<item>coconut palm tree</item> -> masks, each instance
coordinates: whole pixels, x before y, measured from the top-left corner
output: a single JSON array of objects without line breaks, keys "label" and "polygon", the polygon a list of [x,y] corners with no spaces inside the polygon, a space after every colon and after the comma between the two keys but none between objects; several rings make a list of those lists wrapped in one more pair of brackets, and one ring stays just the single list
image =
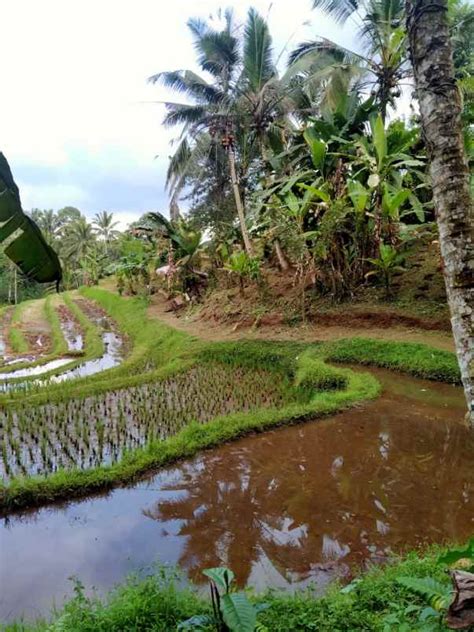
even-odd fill
[{"label": "coconut palm tree", "polygon": [[200,67],[211,76],[210,82],[191,71],[162,72],[150,78],[152,82],[160,82],[177,92],[183,93],[192,103],[166,102],[167,112],[164,121],[165,125],[183,125],[180,143],[170,161],[167,177],[167,184],[174,200],[185,184],[192,167],[211,155],[225,152],[243,240],[248,253],[252,255],[252,246],[246,225],[244,203],[242,197],[242,180],[246,179],[250,165],[258,158],[266,160],[266,150],[281,143],[285,114],[290,108],[290,94],[295,88],[289,78],[279,79],[273,61],[272,42],[267,23],[254,9],[250,8],[241,39],[237,38],[231,11],[225,11],[223,30],[217,30],[200,20],[189,20],[188,25],[192,33]]},{"label": "coconut palm tree", "polygon": [[30,214],[32,219],[33,219],[40,229],[49,245],[54,246],[57,239],[58,239],[62,225],[61,219],[58,216],[53,210],[32,209]]},{"label": "coconut palm tree", "polygon": [[456,83],[447,12],[449,0],[440,0],[435,5],[429,0],[406,0],[407,25],[411,54],[422,125],[430,162],[430,169],[448,299],[457,354],[468,405],[468,415],[474,430],[474,318],[474,215],[469,183],[470,176],[464,148],[461,119],[462,106],[459,91]]},{"label": "coconut palm tree", "polygon": [[113,220],[113,212],[102,211],[95,215],[93,223],[97,235],[103,239],[105,253],[107,254],[109,243],[117,237],[120,233],[115,227],[118,226],[118,222]]},{"label": "coconut palm tree", "polygon": [[382,118],[385,122],[388,106],[394,107],[395,101],[400,94],[400,84],[410,74],[406,51],[406,36],[403,25],[404,7],[402,0],[313,0],[313,7],[321,9],[337,21],[342,23],[351,18],[359,25],[361,46],[361,52],[352,51],[325,38],[320,37],[315,40],[301,43],[290,55],[290,63],[304,74],[309,85],[315,84],[325,89],[321,93],[330,100],[332,91],[341,89],[341,84],[356,86],[358,90],[371,91],[379,105]]},{"label": "coconut palm tree", "polygon": [[66,258],[78,261],[84,258],[91,250],[94,246],[96,238],[95,232],[93,227],[83,215],[80,218],[73,221],[67,228],[65,235],[65,254]]},{"label": "coconut palm tree", "polygon": [[232,90],[237,77],[239,58],[238,40],[234,33],[233,14],[229,9],[224,14],[224,27],[219,31],[200,19],[190,19],[187,24],[193,36],[199,67],[211,77],[210,82],[190,70],[182,70],[162,72],[150,77],[149,81],[153,83],[161,83],[174,91],[185,95],[192,103],[165,102],[167,112],[162,123],[167,126],[182,125],[181,140],[170,162],[167,175],[167,186],[174,201],[184,185],[190,165],[211,152],[216,145],[224,147],[229,157],[229,168],[242,235],[247,251],[253,250],[245,223],[245,214],[238,183],[235,165],[232,111]]}]

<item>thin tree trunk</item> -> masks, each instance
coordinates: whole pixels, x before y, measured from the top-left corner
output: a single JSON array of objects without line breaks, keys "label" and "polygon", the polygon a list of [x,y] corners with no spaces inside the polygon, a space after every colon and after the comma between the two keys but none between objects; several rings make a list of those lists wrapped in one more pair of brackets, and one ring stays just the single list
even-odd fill
[{"label": "thin tree trunk", "polygon": [[242,235],[246,251],[249,256],[253,256],[253,250],[252,245],[245,222],[245,216],[238,183],[235,165],[235,156],[232,148],[228,148],[228,155],[231,179],[240,225]]},{"label": "thin tree trunk", "polygon": [[274,242],[275,250],[280,267],[282,271],[288,271],[289,267],[289,264],[281,247],[281,245],[278,239],[275,239]]},{"label": "thin tree trunk", "polygon": [[461,105],[459,92],[455,82],[447,15],[447,0],[406,0],[407,27],[423,131],[430,161],[430,169],[447,293],[451,314],[452,327],[461,374],[468,405],[468,416],[474,430],[474,224],[473,209],[469,186],[469,172],[464,150],[461,122]]}]

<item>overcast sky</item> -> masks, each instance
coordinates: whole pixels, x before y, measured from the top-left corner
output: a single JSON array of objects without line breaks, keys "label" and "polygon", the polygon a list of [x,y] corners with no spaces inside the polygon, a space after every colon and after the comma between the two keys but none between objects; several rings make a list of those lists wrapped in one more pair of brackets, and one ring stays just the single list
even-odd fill
[{"label": "overcast sky", "polygon": [[164,181],[171,140],[177,133],[162,128],[163,107],[151,102],[171,97],[164,89],[146,84],[148,76],[163,70],[194,68],[194,51],[185,21],[191,16],[207,17],[220,7],[233,6],[239,19],[244,19],[249,6],[255,6],[269,20],[276,54],[303,40],[322,35],[349,46],[355,43],[353,24],[341,28],[319,12],[311,11],[311,0],[265,0],[222,2],[210,0],[3,0],[1,8],[2,31],[0,39],[1,78],[0,101],[0,146],[10,163],[21,193],[24,208],[60,208],[67,205],[76,206],[90,217],[100,210],[114,211],[123,226],[149,210],[167,210]]}]

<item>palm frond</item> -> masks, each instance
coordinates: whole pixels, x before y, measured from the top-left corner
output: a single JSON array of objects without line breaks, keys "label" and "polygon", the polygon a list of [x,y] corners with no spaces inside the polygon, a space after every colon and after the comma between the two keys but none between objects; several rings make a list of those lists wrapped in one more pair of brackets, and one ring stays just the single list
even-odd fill
[{"label": "palm frond", "polygon": [[166,87],[176,92],[182,93],[188,96],[198,102],[207,102],[211,103],[218,102],[223,96],[220,90],[207,82],[201,77],[192,71],[188,70],[180,70],[176,71],[162,72],[150,77],[148,82],[155,83],[160,83]]},{"label": "palm frond", "polygon": [[329,15],[337,22],[343,23],[356,11],[359,9],[360,4],[359,0],[313,0],[313,8],[321,10]]},{"label": "palm frond", "polygon": [[143,225],[138,227],[139,230],[159,230],[164,236],[169,238],[173,232],[173,227],[170,221],[160,212],[156,211],[156,212],[147,212],[143,218]]},{"label": "palm frond", "polygon": [[272,42],[267,23],[257,12],[255,9],[251,8],[248,13],[247,21],[245,27],[244,33],[243,70],[243,77],[251,89],[258,92],[264,84],[275,75],[275,69],[272,60]]},{"label": "palm frond", "polygon": [[217,31],[209,26],[206,22],[198,18],[191,18],[187,24],[194,38],[194,46],[198,56],[198,62],[201,68],[213,75],[216,79],[227,82],[234,71],[239,60],[238,41],[232,32],[232,26],[233,16],[232,11],[227,10],[224,17],[226,26],[222,31]]},{"label": "palm frond", "polygon": [[199,54],[198,59],[200,65],[205,71],[210,72],[214,77],[221,78],[224,72],[231,77],[234,72],[239,60],[238,42],[236,38],[227,32],[220,33],[210,32],[201,38],[197,46]]},{"label": "palm frond", "polygon": [[185,170],[191,155],[191,150],[187,138],[184,138],[181,142],[173,155],[170,159],[166,176],[166,188],[169,189],[173,188]]},{"label": "palm frond", "polygon": [[177,200],[180,193],[183,188],[190,173],[195,170],[197,165],[208,158],[211,142],[210,135],[203,133],[196,137],[193,147],[191,146],[186,138],[179,145],[175,153],[170,159],[170,163],[168,167],[166,181],[166,186],[171,195],[172,199]]},{"label": "palm frond", "polygon": [[200,124],[205,124],[207,114],[207,110],[204,106],[173,103],[169,102],[165,104],[168,111],[167,112],[163,120],[163,125],[170,127],[177,125],[192,125],[197,126]]}]

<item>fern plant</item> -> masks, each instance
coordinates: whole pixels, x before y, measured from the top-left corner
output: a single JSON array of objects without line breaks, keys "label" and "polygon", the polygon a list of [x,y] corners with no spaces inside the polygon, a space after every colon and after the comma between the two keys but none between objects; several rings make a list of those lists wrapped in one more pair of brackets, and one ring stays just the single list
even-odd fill
[{"label": "fern plant", "polygon": [[[451,604],[455,592],[452,585],[447,581],[439,581],[431,577],[422,578],[409,576],[396,578],[397,583],[423,598],[423,604],[413,603],[385,616],[383,632],[409,632],[414,629],[412,623],[413,619],[417,619],[417,632],[435,632],[446,630],[445,617]],[[464,571],[474,572],[474,538],[471,538],[465,547],[453,547],[438,557],[437,562],[440,566],[461,567]]]}]

